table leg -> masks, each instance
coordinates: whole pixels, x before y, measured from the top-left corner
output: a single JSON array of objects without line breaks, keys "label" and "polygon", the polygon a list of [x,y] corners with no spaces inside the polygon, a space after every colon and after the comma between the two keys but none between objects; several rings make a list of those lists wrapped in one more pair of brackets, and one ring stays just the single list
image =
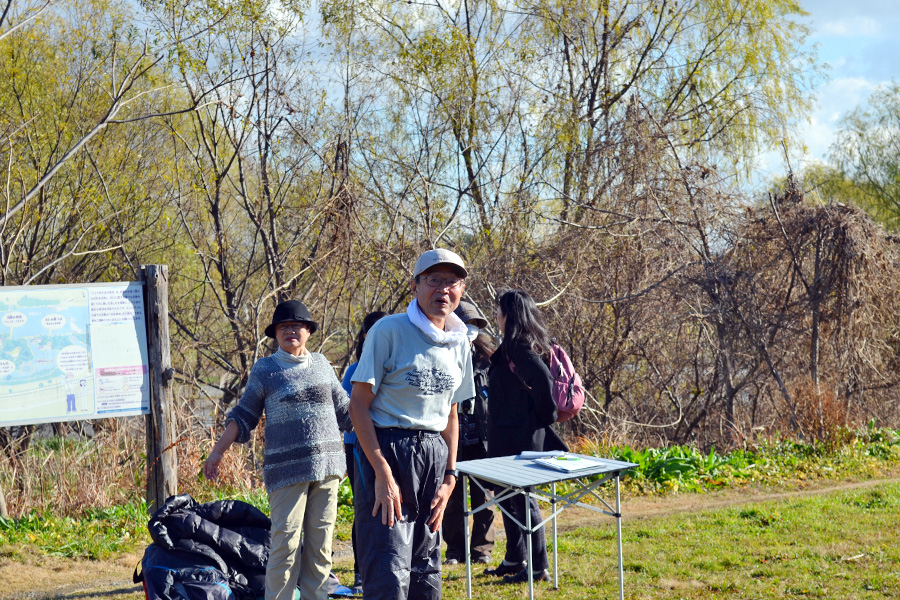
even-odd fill
[{"label": "table leg", "polygon": [[557,494],[556,482],[553,482],[552,487],[551,512],[554,515],[552,521],[553,554],[553,583],[554,589],[559,589],[558,578],[558,553],[557,520],[555,507],[556,501],[556,492]]},{"label": "table leg", "polygon": [[619,591],[619,599],[624,600],[624,587],[623,564],[622,532],[621,523],[620,483],[620,478],[618,472],[615,477],[616,512],[617,539],[618,555],[618,569]]},{"label": "table leg", "polygon": [[532,528],[530,506],[530,500],[531,488],[525,488],[525,507],[526,529],[526,546],[527,558],[526,566],[528,577],[529,599],[534,600],[533,563],[533,545],[531,532]]},{"label": "table leg", "polygon": [[462,474],[461,479],[457,482],[463,486],[463,506],[464,528],[464,541],[466,569],[466,584],[467,598],[471,599],[472,595],[471,582],[471,566],[470,543],[470,536],[468,523],[469,509],[468,478],[465,474]]}]

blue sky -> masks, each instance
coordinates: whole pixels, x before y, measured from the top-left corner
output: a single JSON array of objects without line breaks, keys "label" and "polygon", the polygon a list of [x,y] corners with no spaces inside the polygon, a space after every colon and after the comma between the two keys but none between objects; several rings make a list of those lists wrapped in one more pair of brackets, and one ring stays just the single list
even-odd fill
[{"label": "blue sky", "polygon": [[[792,167],[799,171],[806,162],[813,160],[827,162],[829,148],[842,116],[865,101],[877,85],[900,79],[900,0],[801,0],[804,8],[811,15],[805,20],[813,30],[807,42],[818,45],[819,59],[829,65],[827,80],[819,84],[815,92],[818,102],[809,122],[799,124],[801,136],[807,147],[806,155],[792,157]],[[768,153],[762,159],[762,178],[785,173],[780,153]]]}]

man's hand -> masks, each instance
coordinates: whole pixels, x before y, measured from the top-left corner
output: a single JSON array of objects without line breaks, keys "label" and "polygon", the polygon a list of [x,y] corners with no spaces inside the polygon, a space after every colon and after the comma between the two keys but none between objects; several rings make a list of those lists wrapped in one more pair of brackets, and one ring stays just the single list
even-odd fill
[{"label": "man's hand", "polygon": [[444,481],[439,487],[431,503],[431,514],[427,523],[432,532],[436,532],[441,526],[444,514],[450,497],[456,483],[456,477],[450,475],[446,475]]},{"label": "man's hand", "polygon": [[371,384],[363,382],[354,382],[350,398],[349,412],[358,441],[374,471],[375,477],[375,501],[371,515],[375,518],[381,510],[382,524],[392,527],[394,522],[402,519],[400,490],[382,453],[371,417],[370,408],[374,398],[374,392]]},{"label": "man's hand", "polygon": [[377,516],[380,510],[382,519],[382,524],[392,527],[396,519],[398,522],[402,520],[401,499],[400,490],[393,477],[392,472],[388,469],[386,473],[380,474],[376,471],[375,482],[375,502],[373,507],[372,516]]},{"label": "man's hand", "polygon": [[[443,481],[439,487],[431,503],[431,513],[428,523],[432,532],[438,531],[442,523],[443,516],[451,494],[457,482],[458,477],[446,472]],[[458,432],[458,404],[452,404],[447,424],[441,435],[448,449],[446,468],[449,471],[455,470],[457,450]]]}]

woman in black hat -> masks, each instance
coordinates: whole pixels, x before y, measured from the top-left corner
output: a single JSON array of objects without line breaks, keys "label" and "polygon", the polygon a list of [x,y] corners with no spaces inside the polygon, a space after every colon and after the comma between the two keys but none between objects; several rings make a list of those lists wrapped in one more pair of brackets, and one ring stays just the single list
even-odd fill
[{"label": "woman in black hat", "polygon": [[[337,495],[340,480],[346,468],[340,431],[352,428],[348,410],[349,398],[341,386],[330,363],[322,354],[309,352],[306,348],[307,339],[318,327],[301,301],[284,301],[276,307],[271,323],[265,330],[266,335],[277,340],[279,348],[275,354],[260,359],[253,366],[244,392],[237,406],[226,415],[226,428],[204,464],[204,473],[208,479],[215,479],[223,455],[234,442],[245,443],[265,412],[264,478],[271,510],[271,542],[266,574],[266,600],[292,600],[299,578],[301,598],[326,600],[327,596],[326,582],[331,569],[331,544],[337,512]],[[304,539],[304,552],[300,552],[301,535]]]}]

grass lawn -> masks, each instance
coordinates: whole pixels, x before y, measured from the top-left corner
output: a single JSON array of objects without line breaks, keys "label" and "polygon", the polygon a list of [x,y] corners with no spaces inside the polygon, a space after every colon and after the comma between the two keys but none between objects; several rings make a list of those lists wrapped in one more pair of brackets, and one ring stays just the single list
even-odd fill
[{"label": "grass lawn", "polygon": [[[628,520],[628,502],[623,503],[623,528],[625,597],[631,599],[750,599],[825,598],[839,600],[900,598],[900,532],[900,484],[885,484],[878,487],[749,504],[700,512]],[[536,598],[618,598],[614,522],[609,517],[580,514],[564,526],[559,538],[561,575],[559,591],[547,583],[536,583]],[[527,598],[527,585],[502,585],[473,567],[473,599]],[[465,599],[465,566],[445,567],[444,599]],[[350,564],[337,564],[338,572],[346,579]],[[502,540],[496,549],[495,557],[502,557]]]},{"label": "grass lawn", "polygon": [[[752,451],[739,450],[724,456],[683,447],[643,450],[598,448],[591,454],[608,455],[640,464],[623,482],[623,532],[626,599],[777,599],[822,598],[841,600],[900,598],[900,432],[869,428],[851,441],[834,449],[791,442],[767,443]],[[70,517],[32,511],[14,520],[0,520],[0,600],[44,598],[138,600],[144,595],[131,581],[131,571],[149,541],[146,513],[142,501],[131,501],[108,508],[84,510]],[[537,598],[618,598],[615,523],[611,518],[585,510],[567,510],[560,516],[560,590],[547,583],[536,583]],[[352,565],[348,547],[350,515],[349,486],[342,486],[336,537],[342,549],[334,567],[343,582],[352,581]],[[527,585],[504,585],[482,574],[483,565],[473,571],[473,598],[527,598]],[[242,495],[237,491],[208,486],[201,489],[198,501],[238,497],[268,511],[266,496],[261,489]],[[445,567],[444,599],[465,599],[465,566]],[[504,537],[500,535],[494,554],[494,565],[502,559]],[[37,447],[51,457],[56,449]]]},{"label": "grass lawn", "polygon": [[[625,596],[630,599],[768,599],[825,598],[839,600],[900,598],[900,548],[897,525],[900,521],[900,483],[885,483],[827,493],[801,492],[786,499],[744,502],[732,494],[730,507],[656,515],[668,505],[717,503],[720,494],[684,494],[656,500],[650,517],[629,517],[629,504],[640,505],[641,499],[623,499],[623,529]],[[0,598],[60,598],[134,600],[144,595],[130,583],[131,568],[141,549],[140,541],[129,561],[120,560],[118,553],[92,559],[63,557],[40,553],[35,546],[5,543],[0,535]],[[609,599],[618,598],[614,522],[610,517],[573,509],[561,517],[559,543],[561,573],[559,591],[547,583],[536,583],[536,598]],[[473,598],[527,598],[527,585],[503,585],[481,574],[483,566],[473,570]],[[445,568],[444,599],[465,599],[465,567],[460,565]],[[350,558],[337,560],[335,570],[344,582],[352,578]],[[495,547],[495,563],[503,556],[503,537]],[[42,577],[40,567],[50,570]]]}]

